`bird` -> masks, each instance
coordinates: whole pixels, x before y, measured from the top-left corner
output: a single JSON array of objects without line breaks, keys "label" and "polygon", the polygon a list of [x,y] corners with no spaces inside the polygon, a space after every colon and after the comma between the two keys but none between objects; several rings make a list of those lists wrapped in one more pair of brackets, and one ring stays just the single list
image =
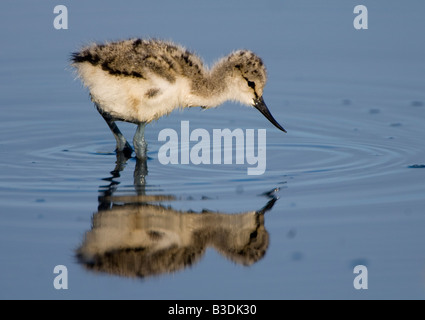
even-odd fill
[{"label": "bird", "polygon": [[133,138],[133,144],[136,157],[140,159],[146,158],[147,146],[144,136],[145,125],[166,115],[178,108],[200,107],[206,109],[216,107],[227,101],[235,101],[257,109],[279,130],[287,132],[273,117],[263,99],[263,92],[267,79],[266,68],[261,58],[252,51],[244,49],[236,50],[220,59],[209,68],[198,55],[182,46],[172,42],[152,38],[146,39],[132,38],[130,39],[90,44],[71,54],[71,64],[84,86],[88,88],[93,103],[110,128],[116,140],[116,152],[122,152],[130,157],[133,149],[116,125],[117,120],[136,124],[137,128]]}]

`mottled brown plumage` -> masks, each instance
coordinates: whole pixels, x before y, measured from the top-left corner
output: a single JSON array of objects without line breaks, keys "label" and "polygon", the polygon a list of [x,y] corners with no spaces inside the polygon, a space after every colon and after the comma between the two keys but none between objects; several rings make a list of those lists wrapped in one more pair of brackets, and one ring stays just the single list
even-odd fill
[{"label": "mottled brown plumage", "polygon": [[144,125],[165,115],[177,108],[200,106],[207,108],[215,107],[228,100],[237,101],[255,107],[279,129],[285,131],[270,114],[262,97],[267,78],[265,66],[259,57],[249,50],[238,50],[221,59],[210,68],[206,67],[199,57],[181,46],[166,41],[154,40],[131,39],[129,40],[91,45],[72,55],[72,62],[84,84],[88,87],[93,101],[113,132],[117,142],[117,151],[131,151],[131,147],[115,125],[116,120],[131,122],[139,125],[134,141],[137,157],[144,158],[147,146],[143,138]]}]

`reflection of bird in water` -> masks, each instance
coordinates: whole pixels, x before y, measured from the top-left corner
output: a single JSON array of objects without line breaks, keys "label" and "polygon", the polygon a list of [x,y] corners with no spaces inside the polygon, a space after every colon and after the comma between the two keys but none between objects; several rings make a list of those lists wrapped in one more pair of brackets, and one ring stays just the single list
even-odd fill
[{"label": "reflection of bird in water", "polygon": [[131,147],[115,124],[116,120],[134,123],[138,125],[133,141],[136,154],[138,158],[146,157],[146,143],[144,139],[144,129],[146,124],[167,114],[179,107],[183,108],[197,106],[208,108],[217,106],[228,100],[233,100],[256,108],[272,123],[281,130],[286,132],[272,116],[263,100],[263,90],[266,83],[266,69],[261,59],[251,51],[245,50],[236,51],[218,61],[211,69],[206,68],[199,57],[180,46],[167,41],[132,39],[131,40],[91,45],[72,55],[72,63],[85,85],[89,88],[92,99],[100,113],[107,122],[117,141],[117,151],[122,151],[129,156],[132,151]]},{"label": "reflection of bird in water", "polygon": [[[95,213],[93,217],[92,229],[86,233],[83,243],[77,251],[77,258],[89,269],[119,275],[131,277],[144,277],[177,271],[193,264],[199,260],[205,252],[207,247],[213,247],[224,256],[237,263],[244,265],[250,265],[263,258],[269,243],[269,237],[264,225],[264,213],[272,208],[276,199],[270,200],[266,206],[260,210],[238,214],[227,214],[211,212],[194,213],[177,211],[158,205],[153,205],[137,202],[141,200],[141,196],[135,196],[131,202],[120,205],[114,205],[109,209]],[[130,201],[131,197],[113,197],[109,200],[117,202]]]},{"label": "reflection of bird in water", "polygon": [[134,174],[134,187],[137,194],[116,193],[119,183],[116,179],[120,177],[120,172],[125,168],[128,158],[121,153],[117,153],[116,165],[109,178],[103,179],[110,184],[100,187],[98,212],[93,215],[91,230],[87,232],[81,245],[77,250],[77,259],[89,269],[119,275],[133,277],[144,277],[177,271],[191,265],[200,259],[208,247],[212,247],[232,261],[245,265],[251,265],[263,257],[268,247],[269,237],[264,225],[264,214],[273,207],[276,200],[275,194],[278,189],[262,194],[271,199],[261,210],[237,214],[227,214],[207,211],[199,213],[177,211],[157,203],[177,200],[172,195],[146,194],[147,158],[137,159]]}]

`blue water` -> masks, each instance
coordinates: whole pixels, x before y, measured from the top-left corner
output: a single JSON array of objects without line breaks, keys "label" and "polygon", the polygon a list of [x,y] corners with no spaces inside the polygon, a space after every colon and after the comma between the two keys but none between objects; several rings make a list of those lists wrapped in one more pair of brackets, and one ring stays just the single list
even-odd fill
[{"label": "blue water", "polygon": [[[0,299],[376,299],[425,299],[425,168],[425,46],[423,40],[425,4],[420,1],[363,1],[369,12],[369,30],[355,30],[353,25],[355,1],[296,1],[238,1],[141,3],[137,1],[60,2],[69,9],[69,30],[56,30],[53,26],[55,1],[3,1],[0,5],[0,210]],[[132,158],[117,167],[113,136],[91,103],[88,94],[67,64],[71,52],[92,41],[114,40],[132,37],[157,37],[178,42],[200,54],[208,65],[237,48],[250,48],[263,58],[270,76],[263,96],[275,118],[288,130],[287,135],[277,130],[258,111],[228,102],[218,109],[177,111],[146,127],[150,158],[145,165]],[[267,171],[261,176],[247,176],[248,165],[162,165],[158,159],[158,133],[166,127],[180,132],[181,121],[190,121],[190,129],[267,129]],[[368,270],[368,290],[355,290],[353,267],[364,264]],[[56,290],[53,284],[56,265],[66,265],[68,272],[68,290]],[[131,141],[135,125],[118,124],[126,137]],[[254,213],[269,205],[264,214]],[[172,248],[160,247],[166,243],[174,243]]]}]

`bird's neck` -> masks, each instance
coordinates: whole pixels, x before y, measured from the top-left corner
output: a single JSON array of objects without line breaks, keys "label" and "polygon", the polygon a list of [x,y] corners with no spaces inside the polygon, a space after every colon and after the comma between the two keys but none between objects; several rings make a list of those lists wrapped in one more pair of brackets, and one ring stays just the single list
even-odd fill
[{"label": "bird's neck", "polygon": [[192,83],[192,93],[201,100],[198,105],[209,107],[214,107],[219,105],[228,100],[237,100],[232,97],[233,90],[232,75],[232,69],[222,61],[215,64],[210,70],[206,70],[204,74],[194,81]]}]

